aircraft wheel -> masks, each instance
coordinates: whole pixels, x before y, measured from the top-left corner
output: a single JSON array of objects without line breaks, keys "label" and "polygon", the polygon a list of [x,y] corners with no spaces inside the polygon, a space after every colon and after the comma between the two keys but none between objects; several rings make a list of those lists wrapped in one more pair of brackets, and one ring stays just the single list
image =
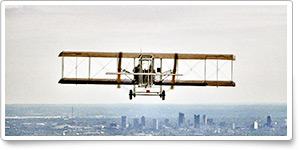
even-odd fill
[{"label": "aircraft wheel", "polygon": [[129,92],[129,99],[132,100],[133,92],[131,89]]},{"label": "aircraft wheel", "polygon": [[165,94],[165,90],[163,90],[161,96],[163,101],[164,99],[165,101],[165,96],[166,96]]}]

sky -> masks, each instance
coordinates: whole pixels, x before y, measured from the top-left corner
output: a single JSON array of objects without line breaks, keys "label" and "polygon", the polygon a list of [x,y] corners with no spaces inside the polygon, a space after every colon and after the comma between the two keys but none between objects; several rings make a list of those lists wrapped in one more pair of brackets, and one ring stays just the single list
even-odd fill
[{"label": "sky", "polygon": [[[14,6],[6,6],[5,13],[5,88],[6,104],[67,104],[71,103],[86,104],[142,103],[149,104],[245,104],[267,103],[271,104],[286,103],[287,98],[287,6],[257,5],[223,5],[208,6],[203,5],[171,6],[63,6],[12,5]],[[173,90],[167,90],[166,100],[162,101],[159,97],[138,97],[129,102],[128,95],[131,85],[119,89],[114,85],[66,85],[58,84],[61,74],[61,59],[57,56],[62,50],[112,52],[147,52],[217,54],[235,54],[233,79],[237,87],[177,87]],[[116,64],[107,67],[106,71],[116,72]],[[182,65],[183,70],[190,67]],[[100,63],[106,64],[105,60]]]}]

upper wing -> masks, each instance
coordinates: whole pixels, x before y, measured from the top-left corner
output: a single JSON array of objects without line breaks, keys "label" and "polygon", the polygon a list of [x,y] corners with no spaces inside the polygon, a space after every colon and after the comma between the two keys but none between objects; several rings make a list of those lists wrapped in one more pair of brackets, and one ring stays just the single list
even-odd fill
[{"label": "upper wing", "polygon": [[120,53],[114,52],[78,52],[64,51],[59,54],[59,57],[101,57],[118,58],[122,57],[123,58],[138,58],[141,54],[144,55],[153,55],[155,59],[161,59],[159,58],[166,59],[211,59],[230,60],[235,60],[235,56],[231,54],[190,54],[170,53],[128,53],[118,52]]}]

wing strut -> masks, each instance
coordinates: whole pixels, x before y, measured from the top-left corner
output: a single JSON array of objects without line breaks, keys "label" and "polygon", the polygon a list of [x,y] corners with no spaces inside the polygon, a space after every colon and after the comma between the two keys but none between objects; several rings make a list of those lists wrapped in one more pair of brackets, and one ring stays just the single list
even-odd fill
[{"label": "wing strut", "polygon": [[172,84],[171,89],[175,88],[174,87],[175,81],[175,75],[174,74],[176,73],[177,65],[178,54],[176,53],[175,52],[174,62],[173,73],[171,83]]},{"label": "wing strut", "polygon": [[120,52],[118,58],[118,73],[117,78],[118,88],[120,88],[120,84],[118,83],[121,83],[121,73],[120,75],[121,71],[121,67],[122,57],[122,52]]}]

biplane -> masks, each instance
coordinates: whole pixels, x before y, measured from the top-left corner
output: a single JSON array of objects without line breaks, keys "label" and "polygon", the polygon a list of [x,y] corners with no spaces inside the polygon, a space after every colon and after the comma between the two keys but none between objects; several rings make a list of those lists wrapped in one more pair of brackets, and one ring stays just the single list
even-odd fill
[{"label": "biplane", "polygon": [[[166,93],[162,86],[170,86],[170,89],[172,89],[176,86],[213,86],[234,87],[236,83],[232,81],[233,67],[233,61],[235,61],[235,56],[230,54],[191,54],[169,53],[134,53],[112,52],[82,52],[66,51],[62,51],[59,55],[62,59],[62,77],[58,83],[63,84],[84,84],[117,85],[119,89],[121,85],[133,85],[133,88],[129,90],[129,98],[131,101],[133,97],[140,96],[158,96],[165,101]],[[178,80],[177,76],[183,76],[183,74],[179,74],[177,70],[178,60],[201,60],[205,62],[203,67],[204,73],[204,79],[200,80]],[[231,61],[231,79],[227,81],[217,80],[206,80],[206,60],[216,60],[218,64],[218,60],[226,60]],[[64,57],[88,58],[88,77],[84,78],[70,78],[64,76]],[[90,76],[91,68],[91,58],[111,58],[117,60],[117,67],[116,72],[106,72],[106,76],[107,75],[115,76],[115,78],[106,78],[102,79],[98,78],[93,78]],[[133,59],[133,70],[128,70],[122,68],[122,59],[127,58]],[[162,69],[163,59],[168,59],[173,61],[172,69],[167,70],[163,71]],[[153,91],[150,89],[157,85],[159,87],[159,91]],[[155,66],[155,60],[159,60],[159,65]],[[141,88],[145,90],[138,91],[137,88],[141,89]],[[76,60],[75,70],[78,65]],[[217,64],[216,73],[219,69]],[[126,79],[120,77],[122,76],[126,76]]]}]

